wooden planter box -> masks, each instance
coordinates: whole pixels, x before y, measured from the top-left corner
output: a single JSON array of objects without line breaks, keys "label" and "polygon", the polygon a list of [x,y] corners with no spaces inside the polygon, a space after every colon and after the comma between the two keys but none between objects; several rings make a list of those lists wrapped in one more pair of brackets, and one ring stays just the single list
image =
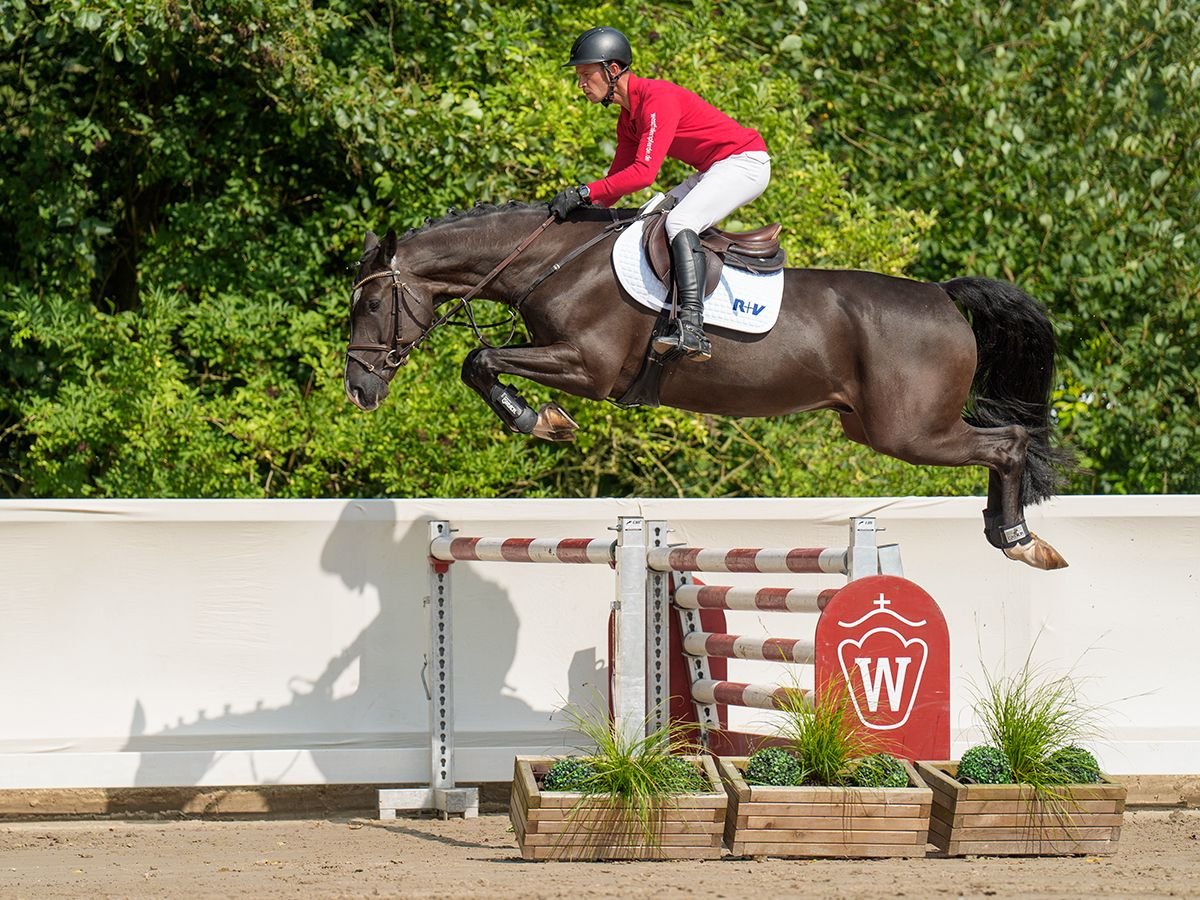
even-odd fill
[{"label": "wooden planter box", "polygon": [[540,860],[663,859],[716,859],[721,857],[723,831],[728,800],[713,761],[708,757],[690,757],[702,766],[711,786],[711,792],[670,795],[660,808],[655,839],[649,842],[638,824],[619,821],[612,806],[603,799],[573,792],[545,792],[540,787],[540,780],[559,757],[516,757],[510,803],[510,816],[523,859]]},{"label": "wooden planter box", "polygon": [[1111,855],[1117,851],[1127,789],[1104,776],[1100,784],[1061,786],[1063,800],[1039,800],[1028,785],[965,785],[956,780],[958,762],[918,762],[919,771],[933,791],[933,807],[930,828],[930,841],[948,856],[988,855]]},{"label": "wooden planter box", "polygon": [[925,855],[930,822],[932,795],[912,765],[904,761],[911,782],[907,788],[875,788],[799,786],[795,787],[748,785],[744,778],[747,757],[721,758],[718,768],[730,798],[725,830],[725,843],[735,856],[812,857],[908,857]]}]

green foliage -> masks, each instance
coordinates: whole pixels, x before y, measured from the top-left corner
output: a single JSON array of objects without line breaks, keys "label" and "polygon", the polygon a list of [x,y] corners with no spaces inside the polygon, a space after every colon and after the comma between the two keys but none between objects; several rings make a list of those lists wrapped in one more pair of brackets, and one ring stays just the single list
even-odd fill
[{"label": "green foliage", "polygon": [[970,272],[1016,281],[1048,304],[1057,325],[1063,356],[1056,404],[1060,425],[1080,451],[1085,468],[1074,489],[1103,492],[1194,492],[1200,489],[1200,345],[1196,311],[1200,295],[1200,232],[1195,211],[1200,191],[1200,122],[1192,112],[1200,80],[1200,6],[1195,0],[984,4],[967,0],[838,0],[825,4],[802,4],[799,16],[764,16],[758,35],[795,77],[814,111],[815,143],[852,170],[852,184],[875,202],[926,210],[936,217],[911,271],[932,281]]},{"label": "green foliage", "polygon": [[1011,784],[1014,780],[1012,769],[1004,752],[997,747],[989,745],[975,745],[963,753],[957,772],[957,779],[966,783],[989,784]]},{"label": "green foliage", "polygon": [[854,711],[847,683],[839,678],[831,678],[808,695],[800,690],[790,690],[780,705],[781,721],[777,728],[800,767],[800,779],[794,783],[832,786],[844,786],[853,784],[853,761],[876,752],[877,738],[864,727]]},{"label": "green foliage", "polygon": [[1095,756],[1085,748],[1072,745],[1057,749],[1047,757],[1045,763],[1051,782],[1066,784],[1089,784],[1098,783],[1102,780],[1100,766]]},{"label": "green foliage", "polygon": [[659,759],[655,776],[656,780],[666,792],[671,794],[705,792],[710,792],[712,788],[705,776],[694,760],[672,755]]},{"label": "green foliage", "polygon": [[862,758],[853,765],[851,775],[852,783],[857,786],[875,788],[884,787],[901,788],[909,786],[909,775],[903,764],[895,757],[886,753],[878,753]]},{"label": "green foliage", "polygon": [[595,780],[597,774],[593,766],[584,759],[573,757],[566,757],[555,762],[548,770],[543,780],[542,789],[548,791],[582,791]]},{"label": "green foliage", "polygon": [[745,778],[748,784],[774,785],[781,786],[801,784],[803,780],[803,771],[799,762],[788,750],[780,747],[766,747],[754,752],[748,759],[745,771]]},{"label": "green foliage", "polygon": [[[560,185],[604,171],[612,151],[615,113],[586,105],[561,62],[573,35],[600,17],[618,22],[637,40],[639,72],[684,81],[768,135],[780,174],[771,193],[731,227],[783,219],[793,259],[901,271],[913,255],[927,216],[867,202],[843,189],[841,172],[814,147],[793,87],[746,37],[748,14],[710,4],[544,4],[536,9],[467,0],[369,3],[241,0],[224,4],[75,0],[68,4],[16,4],[0,15],[0,114],[10,126],[0,131],[0,268],[0,491],[26,496],[573,496],[716,493],[878,493],[882,486],[823,452],[839,443],[829,428],[787,429],[768,422],[720,422],[665,410],[627,413],[580,401],[571,408],[586,430],[576,446],[550,446],[510,435],[458,380],[458,366],[471,344],[466,335],[439,336],[396,381],[389,403],[371,417],[352,411],[341,386],[350,267],[364,231],[411,227],[453,205],[550,196]],[[547,390],[525,384],[531,401],[550,400]]]},{"label": "green foliage", "polygon": [[[1083,704],[1079,696],[1077,686],[1069,674],[1055,677],[1032,665],[1032,649],[1019,669],[1009,675],[994,675],[985,668],[983,685],[977,689],[974,708],[993,750],[998,750],[1007,766],[1013,782],[1031,785],[1038,794],[1053,794],[1049,786],[1062,783],[1064,757],[1059,754],[1094,733],[1096,710]],[[1081,761],[1074,749],[1067,752],[1066,760]]]},{"label": "green foliage", "polygon": [[[669,724],[651,728],[649,715],[634,734],[616,730],[611,721],[606,700],[596,696],[590,706],[566,706],[563,711],[574,730],[591,745],[583,748],[584,758],[595,774],[577,785],[585,796],[569,818],[563,838],[565,845],[575,847],[597,846],[621,848],[661,844],[662,811],[671,803],[671,797],[681,792],[710,792],[711,787],[694,764],[680,756],[700,752],[686,741],[687,725]],[[599,812],[595,801],[604,799],[606,809]],[[585,815],[575,816],[579,810],[587,810]]]},{"label": "green foliage", "polygon": [[[309,0],[71,0],[0,5],[0,493],[12,496],[797,496],[983,493],[983,471],[907,467],[844,440],[833,414],[742,421],[568,401],[583,430],[576,446],[553,446],[510,435],[457,377],[469,336],[439,334],[397,378],[390,400],[371,416],[353,411],[341,390],[350,274],[364,231],[406,227],[476,201],[534,200],[604,171],[613,153],[615,112],[585,103],[562,64],[575,33],[602,20],[632,36],[638,73],[681,81],[765,135],[774,157],[772,187],[727,228],[781,220],[792,264],[859,267],[938,279],[971,271],[1014,278],[1049,302],[1065,346],[1057,413],[1091,470],[1075,487],[1107,491],[1200,490],[1197,339],[1196,122],[1189,105],[1197,80],[1194,5],[1131,0],[1097,9],[1077,3],[1052,15],[1038,7],[981,8],[958,0],[846,0],[832,4],[687,2],[498,4],[481,1]],[[530,402],[563,399],[524,383]],[[657,186],[667,188],[686,173],[670,165]]]}]

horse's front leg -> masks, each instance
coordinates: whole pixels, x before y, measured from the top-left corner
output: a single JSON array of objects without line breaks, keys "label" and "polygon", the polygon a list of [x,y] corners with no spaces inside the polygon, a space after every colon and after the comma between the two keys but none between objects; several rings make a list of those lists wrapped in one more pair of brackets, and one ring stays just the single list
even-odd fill
[{"label": "horse's front leg", "polygon": [[563,342],[546,346],[525,345],[505,348],[479,348],[467,355],[462,368],[462,380],[480,395],[508,427],[514,431],[554,441],[573,441],[578,425],[571,417],[555,403],[546,403],[535,413],[514,388],[505,385],[497,378],[501,373],[529,379],[543,385],[577,395],[598,399],[607,396],[607,390],[601,390],[587,370],[581,355],[574,346]]}]

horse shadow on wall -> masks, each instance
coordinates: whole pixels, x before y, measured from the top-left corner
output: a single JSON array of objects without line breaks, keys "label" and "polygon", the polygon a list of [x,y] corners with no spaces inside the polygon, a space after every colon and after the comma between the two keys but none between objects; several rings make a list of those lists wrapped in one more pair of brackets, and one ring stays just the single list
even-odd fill
[{"label": "horse shadow on wall", "polygon": [[[346,749],[408,749],[429,756],[429,712],[426,665],[428,626],[428,521],[414,521],[398,539],[394,503],[372,500],[369,516],[363,503],[347,503],[322,548],[320,566],[350,590],[377,597],[378,613],[314,675],[300,672],[286,680],[290,699],[281,705],[241,696],[231,698],[217,714],[199,708],[194,717],[151,730],[141,701],[135,700],[128,739],[121,750],[142,753],[134,782],[137,786],[195,786],[211,783],[206,777],[220,757],[231,751],[291,751],[292,763],[283,765],[277,757],[252,774],[253,784],[296,783],[287,772],[306,751]],[[535,744],[534,750],[576,744],[576,737],[563,731],[554,710],[535,710],[505,681],[516,655],[519,621],[505,588],[480,576],[466,564],[453,566],[455,702],[458,747]],[[570,664],[567,703],[580,707],[595,704],[596,691],[606,692],[607,673],[596,646],[576,652]],[[364,779],[360,763],[338,761],[341,755],[316,753],[310,756],[324,783],[413,783],[386,770]],[[423,761],[417,782],[428,779]],[[504,732],[493,730],[502,721]]]}]

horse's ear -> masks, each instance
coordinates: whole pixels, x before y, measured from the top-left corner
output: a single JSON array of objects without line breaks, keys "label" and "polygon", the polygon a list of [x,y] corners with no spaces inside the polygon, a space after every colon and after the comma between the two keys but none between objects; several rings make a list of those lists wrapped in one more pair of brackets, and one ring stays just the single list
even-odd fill
[{"label": "horse's ear", "polygon": [[397,240],[397,236],[394,230],[389,230],[385,238],[383,246],[383,260],[389,264],[394,257],[396,252]]},{"label": "horse's ear", "polygon": [[364,257],[379,246],[379,242],[377,237],[373,232],[369,231],[365,234],[364,245]]}]

